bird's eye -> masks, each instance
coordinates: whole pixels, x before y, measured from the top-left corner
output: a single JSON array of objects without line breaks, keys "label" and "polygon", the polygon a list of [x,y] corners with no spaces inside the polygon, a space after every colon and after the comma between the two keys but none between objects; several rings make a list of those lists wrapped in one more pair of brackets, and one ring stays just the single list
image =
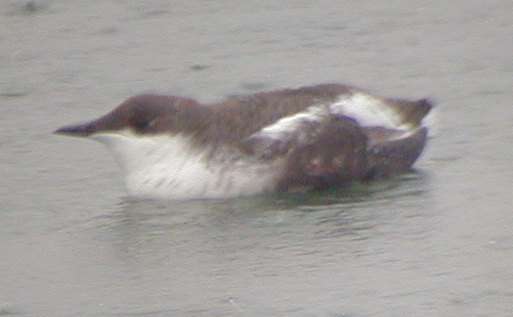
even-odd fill
[{"label": "bird's eye", "polygon": [[144,131],[149,125],[150,121],[148,120],[143,116],[135,116],[132,120],[132,125],[135,131],[140,132]]},{"label": "bird's eye", "polygon": [[147,123],[147,127],[150,128],[155,126],[157,122],[157,121],[156,117],[155,119],[153,119]]},{"label": "bird's eye", "polygon": [[155,111],[156,110],[152,108],[147,106],[136,105],[138,106],[133,108],[130,114],[129,124],[134,131],[138,133],[149,133],[152,127],[156,126],[159,120],[159,112]]}]

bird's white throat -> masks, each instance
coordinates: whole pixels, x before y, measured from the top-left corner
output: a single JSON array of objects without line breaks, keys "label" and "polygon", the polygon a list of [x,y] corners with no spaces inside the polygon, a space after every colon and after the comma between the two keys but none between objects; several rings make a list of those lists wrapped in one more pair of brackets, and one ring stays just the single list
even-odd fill
[{"label": "bird's white throat", "polygon": [[109,133],[92,134],[91,138],[105,144],[113,153],[115,158],[125,173],[125,181],[128,192],[132,196],[150,198],[181,199],[208,198],[222,198],[251,195],[273,190],[274,185],[277,174],[275,169],[280,162],[274,162],[273,165],[260,163],[253,159],[243,155],[234,149],[227,147],[214,150],[211,146],[202,146],[194,145],[189,137],[182,135],[161,135],[141,136],[126,130]]}]

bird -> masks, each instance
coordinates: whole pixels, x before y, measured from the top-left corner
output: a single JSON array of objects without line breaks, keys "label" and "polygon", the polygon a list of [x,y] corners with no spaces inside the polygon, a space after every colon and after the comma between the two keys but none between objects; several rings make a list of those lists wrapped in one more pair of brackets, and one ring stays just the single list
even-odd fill
[{"label": "bird", "polygon": [[56,130],[57,134],[91,139],[105,144],[112,152],[123,172],[128,195],[138,198],[173,199],[220,199],[279,192],[303,193],[314,190],[349,186],[356,182],[363,183],[396,175],[409,171],[424,149],[430,134],[430,115],[434,104],[427,98],[413,100],[377,96],[357,87],[336,83],[322,84],[259,92],[246,95],[233,95],[217,102],[203,103],[188,97],[157,94],[142,94],[130,97],[108,113],[92,121],[64,126]]}]

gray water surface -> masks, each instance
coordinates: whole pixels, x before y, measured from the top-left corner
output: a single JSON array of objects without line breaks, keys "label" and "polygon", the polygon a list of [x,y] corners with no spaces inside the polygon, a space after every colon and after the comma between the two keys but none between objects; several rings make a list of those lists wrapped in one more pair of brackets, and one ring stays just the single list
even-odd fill
[{"label": "gray water surface", "polygon": [[[119,1],[7,0],[0,2],[0,316],[324,316],[335,317],[404,316],[513,316],[513,146],[513,1],[403,1]],[[190,96],[205,101],[228,95],[332,81],[350,83],[383,95],[435,99],[438,110],[438,133],[416,166],[416,171],[398,178],[352,189],[302,195],[280,195],[217,201],[168,202],[133,201],[126,197],[119,169],[105,148],[92,142],[52,135],[58,126],[101,116],[131,94],[152,91]]]}]

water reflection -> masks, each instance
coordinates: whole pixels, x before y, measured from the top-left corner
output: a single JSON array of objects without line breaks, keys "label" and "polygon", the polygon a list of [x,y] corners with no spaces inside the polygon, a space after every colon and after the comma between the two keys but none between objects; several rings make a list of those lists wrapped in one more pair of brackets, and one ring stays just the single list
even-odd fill
[{"label": "water reflection", "polygon": [[[418,228],[411,217],[426,211],[415,206],[429,200],[429,175],[418,172],[399,179],[380,182],[366,186],[358,186],[348,191],[338,191],[312,193],[308,195],[281,195],[244,198],[220,201],[171,202],[122,200],[115,211],[96,217],[89,222],[86,230],[102,243],[110,244],[117,263],[113,265],[133,279],[144,279],[146,283],[160,285],[165,288],[186,284],[194,289],[202,289],[202,280],[231,280],[233,274],[251,274],[267,278],[291,270],[315,274],[330,270],[351,258],[375,255],[384,250],[379,242],[387,235],[385,244],[394,243],[394,236],[412,237],[425,234],[429,227]],[[225,282],[237,289],[244,286],[238,282]],[[190,286],[192,276],[198,276],[200,281]]]},{"label": "water reflection", "polygon": [[420,170],[395,179],[354,186],[350,188],[305,194],[281,194],[225,200],[169,201],[137,201],[124,197],[113,212],[103,214],[93,219],[96,229],[111,232],[114,240],[143,242],[163,234],[169,235],[185,229],[196,231],[207,238],[219,235],[227,235],[233,230],[238,231],[242,225],[261,230],[288,230],[305,231],[307,227],[330,227],[339,234],[355,232],[372,229],[372,223],[382,223],[384,219],[404,209],[408,209],[409,214],[404,217],[414,217],[416,212],[415,205],[426,203],[429,198],[429,175]]}]

